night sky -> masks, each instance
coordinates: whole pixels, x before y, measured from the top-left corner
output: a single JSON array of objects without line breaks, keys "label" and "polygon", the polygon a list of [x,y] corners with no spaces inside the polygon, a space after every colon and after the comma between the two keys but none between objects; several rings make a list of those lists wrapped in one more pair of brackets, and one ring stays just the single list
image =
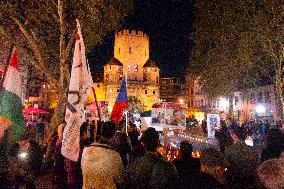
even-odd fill
[{"label": "night sky", "polygon": [[[134,9],[133,14],[129,15],[122,27],[128,29],[136,29],[141,30],[148,34],[150,38],[150,57],[157,65],[161,70],[161,76],[175,76],[179,77],[184,75],[188,64],[188,59],[191,51],[192,43],[189,39],[189,36],[192,31],[193,13],[193,8],[194,0],[134,0]],[[94,72],[103,72],[103,66],[109,59],[113,57],[113,52],[114,32],[110,32],[104,39],[88,56],[89,61]]]}]

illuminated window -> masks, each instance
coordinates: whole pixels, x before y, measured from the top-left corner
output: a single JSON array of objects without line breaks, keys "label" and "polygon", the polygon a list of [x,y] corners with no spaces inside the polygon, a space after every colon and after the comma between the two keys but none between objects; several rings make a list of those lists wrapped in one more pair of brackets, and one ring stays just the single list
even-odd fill
[{"label": "illuminated window", "polygon": [[270,95],[269,91],[266,91],[265,94],[265,103],[270,103],[271,102]]},{"label": "illuminated window", "polygon": [[109,74],[106,74],[106,81],[110,80],[109,79]]},{"label": "illuminated window", "polygon": [[259,92],[257,101],[261,103],[262,101],[262,92]]},{"label": "illuminated window", "polygon": [[130,72],[130,64],[128,64],[128,72]]},{"label": "illuminated window", "polygon": [[150,68],[148,68],[148,73],[150,70]]},{"label": "illuminated window", "polygon": [[135,72],[139,71],[138,70],[138,65],[136,63],[134,68]]}]

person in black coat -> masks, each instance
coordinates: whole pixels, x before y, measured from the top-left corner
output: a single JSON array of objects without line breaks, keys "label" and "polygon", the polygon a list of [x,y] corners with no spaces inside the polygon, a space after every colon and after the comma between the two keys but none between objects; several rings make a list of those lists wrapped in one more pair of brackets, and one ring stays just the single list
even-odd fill
[{"label": "person in black coat", "polygon": [[266,148],[263,149],[261,155],[261,163],[267,160],[275,158],[278,158],[284,150],[284,133],[279,129],[270,129],[268,132],[267,144]]},{"label": "person in black coat", "polygon": [[180,144],[180,148],[181,156],[180,158],[174,160],[173,163],[176,167],[178,174],[181,180],[185,179],[187,177],[200,171],[201,167],[200,161],[199,160],[192,157],[192,153],[193,149],[192,145],[186,141],[182,141]]}]

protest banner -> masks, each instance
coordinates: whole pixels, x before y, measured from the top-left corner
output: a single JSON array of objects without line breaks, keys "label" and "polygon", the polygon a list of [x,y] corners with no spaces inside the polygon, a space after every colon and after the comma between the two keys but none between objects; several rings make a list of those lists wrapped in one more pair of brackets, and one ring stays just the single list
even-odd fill
[{"label": "protest banner", "polygon": [[163,102],[165,103],[161,103],[153,105],[152,110],[151,117],[152,119],[151,124],[154,126],[159,126],[163,128],[180,129],[186,129],[186,109],[183,104],[168,102]]}]

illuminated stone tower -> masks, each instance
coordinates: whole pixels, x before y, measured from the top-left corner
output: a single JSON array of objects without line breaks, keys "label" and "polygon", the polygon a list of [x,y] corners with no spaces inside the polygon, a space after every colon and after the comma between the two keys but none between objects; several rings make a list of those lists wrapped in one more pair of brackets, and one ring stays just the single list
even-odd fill
[{"label": "illuminated stone tower", "polygon": [[146,34],[141,31],[131,30],[123,30],[115,34],[114,51],[114,58],[107,62],[104,67],[104,81],[106,88],[105,95],[106,99],[109,103],[109,111],[111,111],[117,95],[123,76],[127,74],[127,90],[130,101],[133,100],[132,105],[136,107],[139,112],[146,111],[151,109],[153,104],[159,102],[159,84],[160,70],[153,61],[149,59],[149,38]]},{"label": "illuminated stone tower", "polygon": [[127,30],[123,30],[119,32],[118,31],[115,35],[114,52],[114,57],[118,59],[123,65],[123,72],[126,73],[126,71],[129,78],[129,79],[142,81],[143,79],[143,66],[145,63],[149,58],[149,38],[146,34],[141,31],[137,31],[133,30],[131,31]]}]

